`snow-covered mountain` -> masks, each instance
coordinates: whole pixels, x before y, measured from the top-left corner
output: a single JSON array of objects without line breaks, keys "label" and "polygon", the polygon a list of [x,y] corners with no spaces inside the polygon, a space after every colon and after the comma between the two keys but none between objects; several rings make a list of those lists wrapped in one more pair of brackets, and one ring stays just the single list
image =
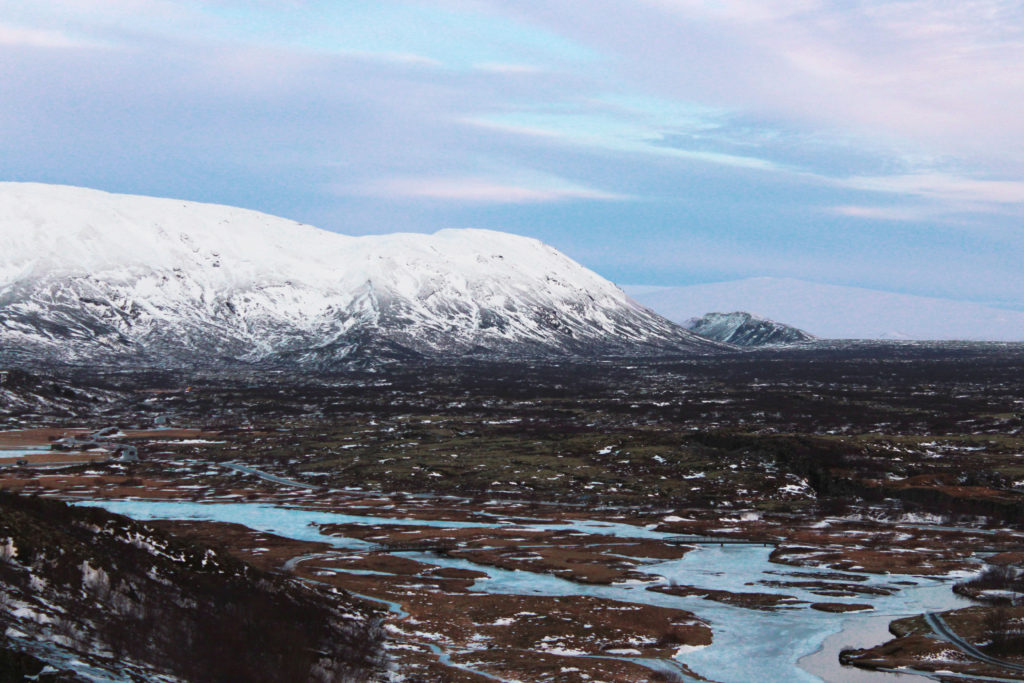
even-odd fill
[{"label": "snow-covered mountain", "polygon": [[907,295],[850,287],[820,284],[793,279],[765,277],[718,283],[669,288],[624,287],[636,300],[672,320],[681,323],[711,311],[745,311],[796,326],[820,338],[1007,341],[1024,341],[1024,312],[997,308],[961,301]]},{"label": "snow-covered mountain", "polygon": [[782,345],[813,341],[815,337],[797,328],[743,312],[722,313],[712,312],[700,317],[687,320],[683,326],[695,333],[709,339],[746,347]]},{"label": "snow-covered mountain", "polygon": [[319,366],[360,358],[480,354],[646,353],[712,350],[717,347],[635,303],[611,283],[536,240],[484,230],[444,230],[437,233],[350,237],[248,210],[175,200],[111,194],[89,189],[36,184],[0,183],[0,356],[89,361],[135,358],[149,362],[190,363],[199,361],[296,362]]}]

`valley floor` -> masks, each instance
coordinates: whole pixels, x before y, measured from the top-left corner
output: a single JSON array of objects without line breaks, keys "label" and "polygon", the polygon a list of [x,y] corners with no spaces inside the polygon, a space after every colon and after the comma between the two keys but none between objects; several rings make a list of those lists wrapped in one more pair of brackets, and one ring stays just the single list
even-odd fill
[{"label": "valley floor", "polygon": [[[999,639],[1024,631],[1014,603],[1024,592],[1016,573],[1024,558],[1024,350],[1021,346],[892,344],[765,351],[715,358],[392,369],[326,377],[26,370],[3,387],[0,488],[104,507],[151,523],[176,539],[217,548],[259,569],[312,585],[340,590],[383,619],[392,677],[407,680],[641,681],[648,680],[793,680],[882,680],[890,669],[947,680],[1024,679],[1022,660]],[[856,651],[833,654],[828,665],[801,664],[832,635],[889,616],[898,640]],[[57,454],[49,439],[115,425],[110,441],[136,445],[140,460],[132,463],[105,449]],[[947,611],[943,623],[966,644],[1002,664],[986,661],[928,623],[925,613]],[[953,582],[983,574],[995,577],[983,586],[952,591]]]}]

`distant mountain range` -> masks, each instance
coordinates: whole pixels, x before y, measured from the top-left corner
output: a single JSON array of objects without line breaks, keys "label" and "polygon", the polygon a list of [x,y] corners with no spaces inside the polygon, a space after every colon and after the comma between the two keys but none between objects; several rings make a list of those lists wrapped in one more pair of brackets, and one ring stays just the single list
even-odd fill
[{"label": "distant mountain range", "polygon": [[719,283],[667,288],[643,286],[623,286],[624,290],[641,303],[664,316],[681,324],[710,312],[723,311],[744,311],[802,329],[820,338],[846,339],[1024,341],[1024,312],[997,308],[961,301],[915,296],[851,287],[820,284],[793,279],[766,277]]},{"label": "distant mountain range", "polygon": [[536,240],[498,232],[478,230],[444,230],[438,233],[350,237],[248,210],[175,200],[111,194],[89,189],[36,184],[0,183],[0,359],[54,360],[81,363],[141,362],[159,365],[243,363],[300,365],[321,369],[352,362],[425,357],[515,357],[706,352],[727,347],[697,336],[634,302],[611,283]]},{"label": "distant mountain range", "polygon": [[799,329],[744,312],[721,313],[712,312],[698,318],[692,318],[684,323],[684,327],[701,336],[713,340],[746,347],[784,345],[814,341],[815,337]]}]

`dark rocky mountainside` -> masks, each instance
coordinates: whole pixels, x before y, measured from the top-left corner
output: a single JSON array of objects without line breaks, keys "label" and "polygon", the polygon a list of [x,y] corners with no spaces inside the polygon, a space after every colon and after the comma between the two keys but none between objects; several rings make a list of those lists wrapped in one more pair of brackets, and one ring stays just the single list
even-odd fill
[{"label": "dark rocky mountainside", "polygon": [[743,312],[722,313],[712,312],[686,322],[684,326],[696,334],[709,339],[734,345],[747,347],[790,344],[814,341],[814,336],[800,329]]},{"label": "dark rocky mountainside", "polygon": [[0,664],[12,675],[46,662],[52,680],[78,680],[68,670],[100,680],[169,681],[383,681],[382,633],[374,617],[336,593],[260,571],[221,552],[178,540],[149,526],[99,509],[68,506],[61,502],[0,492],[0,622],[6,634]]}]

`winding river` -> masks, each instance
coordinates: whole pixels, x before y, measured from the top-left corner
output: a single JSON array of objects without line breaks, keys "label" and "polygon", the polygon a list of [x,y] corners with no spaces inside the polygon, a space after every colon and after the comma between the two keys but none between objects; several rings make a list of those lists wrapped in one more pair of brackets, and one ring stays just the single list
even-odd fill
[{"label": "winding river", "polygon": [[[472,590],[501,594],[562,596],[582,595],[689,610],[710,623],[715,633],[712,645],[702,648],[682,648],[677,659],[702,676],[724,683],[747,683],[754,680],[808,682],[827,680],[851,683],[882,681],[925,680],[915,676],[858,671],[838,665],[838,651],[844,647],[878,643],[886,639],[885,626],[892,617],[956,608],[968,603],[951,592],[948,580],[920,577],[868,575],[859,585],[898,588],[890,595],[823,598],[798,587],[771,588],[759,582],[834,578],[835,572],[808,567],[790,567],[769,562],[770,549],[758,545],[704,546],[677,560],[648,562],[640,569],[652,575],[652,582],[606,586],[578,584],[552,575],[500,569],[476,564],[464,559],[410,552],[403,555],[441,566],[472,569],[488,575],[474,584]],[[304,541],[324,542],[343,549],[362,549],[370,545],[366,541],[323,534],[318,525],[353,523],[461,528],[530,527],[528,520],[517,518],[516,523],[431,521],[333,513],[278,507],[262,503],[200,503],[180,501],[96,500],[77,504],[101,507],[140,520],[171,519],[237,523],[258,531]],[[668,582],[734,592],[783,593],[808,602],[869,602],[874,610],[849,614],[832,614],[801,607],[762,611],[723,604],[696,597],[680,597],[646,590],[646,586]],[[568,523],[539,523],[536,529],[563,529],[633,538],[661,538],[669,535],[643,527],[617,523],[576,521]],[[893,580],[914,584],[894,586]]]}]

